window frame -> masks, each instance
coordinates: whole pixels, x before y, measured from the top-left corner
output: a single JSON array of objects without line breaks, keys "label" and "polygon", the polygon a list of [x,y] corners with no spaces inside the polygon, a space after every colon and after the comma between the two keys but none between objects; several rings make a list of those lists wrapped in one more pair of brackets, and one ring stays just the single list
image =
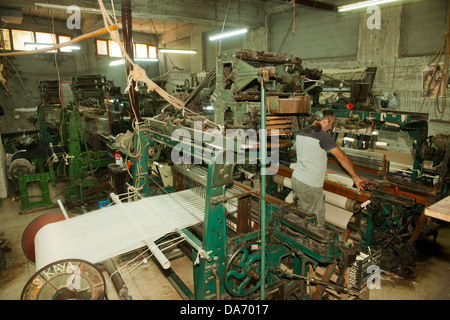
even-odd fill
[{"label": "window frame", "polygon": [[[9,35],[11,48],[10,50],[5,49],[3,50],[10,51],[27,51],[25,50],[19,49],[15,49],[14,45],[13,34],[13,30],[24,31],[31,32],[33,35],[33,41],[36,42],[36,33],[45,33],[49,34],[54,35],[56,43],[51,45],[55,45],[60,44],[59,40],[59,36],[70,37],[70,40],[74,40],[73,39],[72,35],[69,34],[55,33],[43,31],[39,31],[26,29],[16,28],[2,28],[0,29],[5,29],[9,31]],[[66,54],[73,54],[73,51],[69,52],[65,51],[61,51],[60,49],[54,49],[58,51],[57,52],[57,53]],[[56,53],[52,49],[52,51],[39,52],[42,53]]]},{"label": "window frame", "polygon": [[3,48],[3,50],[8,51],[12,51],[13,49],[12,33],[10,28],[0,28],[0,29],[5,30],[9,31],[8,32],[9,39],[10,49]]},{"label": "window frame", "polygon": [[[110,53],[110,43],[111,39],[95,38],[95,44],[96,56],[101,57],[116,58],[116,59],[121,57],[116,56],[112,56]],[[136,44],[141,45],[145,45],[147,48],[146,53],[147,51],[147,57],[143,59],[157,59],[157,53],[158,55],[157,46],[144,43],[140,42],[133,42],[133,54],[134,58],[138,58],[136,56]],[[107,54],[99,54],[98,51],[98,47],[97,42],[100,41],[106,42],[106,46]],[[150,48],[155,48],[155,57],[150,57]],[[121,41],[121,45],[123,46],[123,41]]]},{"label": "window frame", "polygon": [[[105,57],[110,57],[109,52],[109,43],[108,39],[104,39],[96,38],[95,41],[96,56]],[[97,43],[98,41],[102,41],[106,42],[106,50],[107,54],[106,55],[100,54],[98,52],[98,48]]]}]

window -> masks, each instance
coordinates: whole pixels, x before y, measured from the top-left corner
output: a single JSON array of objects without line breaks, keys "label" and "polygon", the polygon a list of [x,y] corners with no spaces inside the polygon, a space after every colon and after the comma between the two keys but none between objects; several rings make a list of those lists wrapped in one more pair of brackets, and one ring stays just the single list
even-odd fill
[{"label": "window", "polygon": [[135,47],[134,54],[136,58],[148,58],[148,51],[147,46],[146,44],[134,43]]},{"label": "window", "polygon": [[9,29],[0,29],[0,37],[1,44],[0,42],[0,47],[5,50],[11,50],[11,45],[10,34]]},{"label": "window", "polygon": [[107,56],[109,55],[108,50],[108,40],[96,39],[96,54],[100,56]]},{"label": "window", "polygon": [[[54,34],[55,33],[42,32],[26,30],[14,29],[0,29],[0,34],[2,43],[1,43],[3,50],[24,50],[28,51],[33,50],[40,49],[53,46],[58,43],[62,43],[72,40],[71,36]],[[66,48],[64,47],[58,50],[60,52],[72,52],[72,48]],[[46,51],[47,52],[55,52],[56,50]]]},{"label": "window", "polygon": [[30,48],[26,47],[26,43],[34,43],[34,34],[32,31],[20,30],[13,29],[12,31],[13,49],[16,50],[30,50]]},{"label": "window", "polygon": [[[118,44],[112,40],[109,40],[108,44],[109,46],[109,56],[112,57],[122,57],[121,49],[120,48]],[[123,44],[122,45],[123,47]]]},{"label": "window", "polygon": [[[69,36],[65,36],[59,35],[58,38],[58,42],[59,44],[67,42],[71,40],[71,37]],[[59,49],[61,50],[59,51],[64,52],[72,52],[72,50],[71,48],[63,47]]]},{"label": "window", "polygon": [[[122,57],[122,53],[119,45],[112,40],[100,39],[95,39],[96,49],[96,54],[99,56],[118,57]],[[134,57],[136,58],[145,59],[150,58],[157,59],[157,51],[155,46],[145,44],[141,43],[134,43]],[[123,47],[123,42],[121,42],[121,46]]]},{"label": "window", "polygon": [[56,38],[55,34],[49,33],[40,32],[36,32],[35,35],[36,39],[36,43],[55,44],[56,44]]},{"label": "window", "polygon": [[[31,50],[39,49],[52,46],[56,44],[56,35],[51,33],[37,32],[35,32],[36,46],[32,47],[31,46]],[[57,50],[53,50],[51,51],[47,51],[50,52],[54,52]]]},{"label": "window", "polygon": [[148,47],[149,55],[148,57],[151,58],[157,59],[155,58],[157,58],[157,54],[156,47],[154,46],[149,45]]}]

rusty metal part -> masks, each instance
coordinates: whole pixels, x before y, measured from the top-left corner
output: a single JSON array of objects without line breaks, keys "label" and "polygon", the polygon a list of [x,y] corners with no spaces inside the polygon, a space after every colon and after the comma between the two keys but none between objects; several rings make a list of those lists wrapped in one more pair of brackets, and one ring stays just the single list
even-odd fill
[{"label": "rusty metal part", "polygon": [[296,119],[295,117],[277,116],[266,116],[266,124],[267,136],[284,135],[290,135],[294,133]]},{"label": "rusty metal part", "polygon": [[[133,39],[132,36],[132,9],[131,0],[121,0],[122,8],[122,19],[123,35],[123,39],[125,50],[128,56],[134,61]],[[131,116],[132,124],[135,121],[141,121],[138,101],[137,94],[135,90],[136,84],[134,80],[132,80],[132,83],[129,89],[130,106],[132,109]],[[127,60],[126,62],[127,79],[129,77],[132,71],[133,67]]]},{"label": "rusty metal part", "polygon": [[239,198],[238,202],[237,215],[237,234],[245,234],[251,231],[251,195],[247,195],[247,196]]},{"label": "rusty metal part", "polygon": [[[325,273],[322,278],[321,281],[325,283],[327,283],[330,281],[335,269],[336,269],[337,263],[338,262],[335,262],[327,266]],[[312,295],[313,300],[319,300],[322,296],[327,286],[323,284],[319,284],[316,289]]]},{"label": "rusty metal part", "polygon": [[262,62],[278,64],[291,63],[300,66],[302,61],[301,59],[297,57],[291,58],[287,58],[285,54],[279,53],[260,51],[238,51],[235,55],[236,58],[246,61]]},{"label": "rusty metal part", "polygon": [[128,289],[123,279],[117,269],[112,259],[108,259],[104,261],[103,260],[103,265],[106,270],[110,276],[112,282],[119,296],[120,297],[126,300],[131,300],[131,296],[128,295]]}]

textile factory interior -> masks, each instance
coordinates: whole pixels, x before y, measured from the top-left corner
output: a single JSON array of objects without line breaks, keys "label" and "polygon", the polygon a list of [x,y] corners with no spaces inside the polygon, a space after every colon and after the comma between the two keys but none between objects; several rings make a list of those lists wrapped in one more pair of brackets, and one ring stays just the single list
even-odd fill
[{"label": "textile factory interior", "polygon": [[60,0],[56,1],[2,0],[0,4],[0,87],[0,300],[101,300],[258,301],[339,300],[450,300],[450,72],[450,0],[359,0],[171,0]]}]

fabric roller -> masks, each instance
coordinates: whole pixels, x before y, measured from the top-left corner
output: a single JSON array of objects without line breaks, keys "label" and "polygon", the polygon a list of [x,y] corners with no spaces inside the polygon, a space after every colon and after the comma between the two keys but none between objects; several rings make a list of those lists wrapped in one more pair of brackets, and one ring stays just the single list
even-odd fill
[{"label": "fabric roller", "polygon": [[[325,202],[335,206],[352,212],[358,212],[361,208],[361,204],[356,201],[343,196],[338,195],[327,191],[324,191],[325,198]],[[278,174],[273,175],[273,181],[277,184],[281,185],[287,188],[292,189],[292,184],[291,179]]]},{"label": "fabric roller", "polygon": [[356,201],[343,196],[338,195],[324,190],[325,200],[326,203],[330,204],[343,209],[353,212],[358,212],[361,208],[361,204]]}]

